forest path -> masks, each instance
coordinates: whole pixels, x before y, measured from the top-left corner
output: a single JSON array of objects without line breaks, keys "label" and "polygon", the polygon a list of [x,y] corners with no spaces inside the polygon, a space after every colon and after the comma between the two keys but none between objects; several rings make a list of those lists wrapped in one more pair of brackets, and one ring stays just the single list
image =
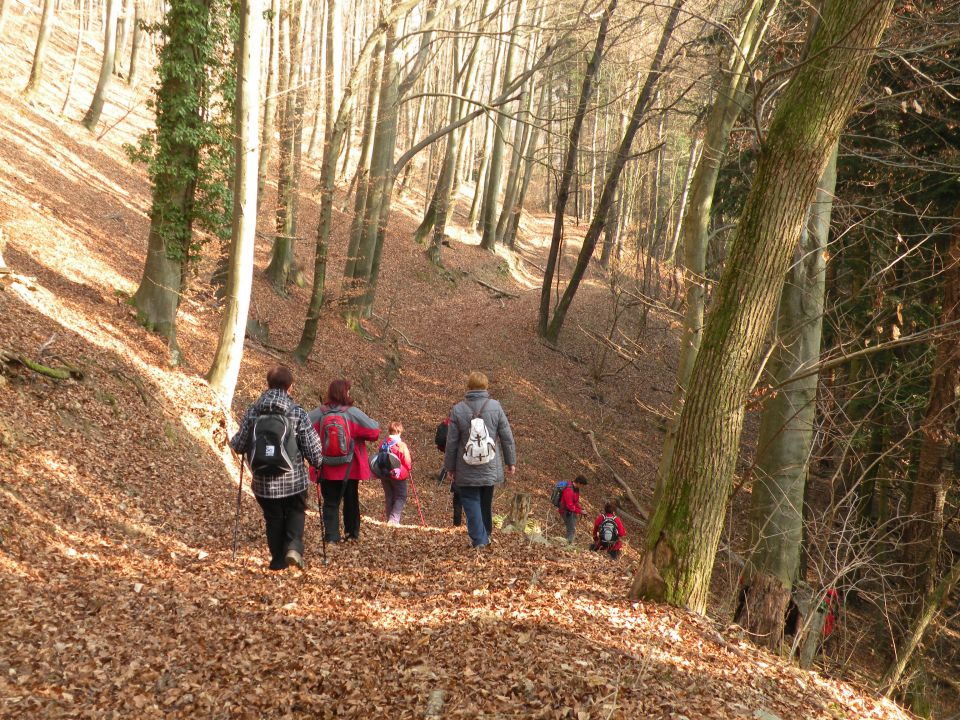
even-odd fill
[{"label": "forest path", "polygon": [[[455,282],[436,272],[408,239],[416,218],[398,206],[391,228],[376,314],[404,333],[373,342],[345,330],[332,311],[322,325],[316,354],[299,373],[294,395],[309,408],[335,374],[352,377],[360,406],[380,421],[403,418],[416,463],[414,477],[428,526],[385,527],[380,521],[380,492],[372,482],[363,486],[364,518],[360,542],[329,549],[330,564],[320,564],[316,514],[307,517],[307,572],[268,573],[259,511],[249,494],[243,497],[239,554],[230,557],[238,468],[223,446],[230,424],[200,376],[211,358],[219,310],[200,282],[186,294],[178,322],[188,365],[170,369],[163,342],[137,325],[125,298],[136,288],[145,247],[149,190],[142,168],[128,164],[120,147],[150,123],[139,95],[118,84],[111,93],[102,133],[131,107],[135,110],[98,142],[72,121],[94,84],[93,58],[86,58],[68,119],[57,116],[70,47],[67,30],[57,29],[49,83],[32,106],[16,97],[30,54],[24,38],[0,48],[0,227],[10,239],[5,258],[13,273],[0,277],[0,347],[84,368],[83,380],[58,382],[21,371],[0,378],[0,718],[180,718],[421,717],[431,708],[444,717],[705,718],[757,717],[763,711],[783,718],[906,717],[895,708],[841,683],[786,666],[709,622],[678,610],[625,600],[630,561],[614,564],[583,550],[528,544],[520,536],[498,533],[488,553],[470,550],[463,529],[448,528],[450,493],[431,479],[440,458],[432,446],[433,428],[461,393],[466,370],[487,369],[511,417],[519,443],[520,471],[498,498],[497,512],[515,488],[535,494],[535,520],[549,535],[558,520],[545,498],[553,479],[583,471],[594,477],[584,502],[594,512],[615,486],[570,420],[598,429],[609,461],[637,482],[653,466],[659,440],[654,419],[637,414],[634,397],[656,402],[672,337],[666,320],[647,334],[648,355],[600,385],[590,377],[597,350],[576,327],[604,319],[603,287],[589,285],[572,313],[562,355],[538,343],[533,332],[536,287],[513,277],[509,263],[456,241],[445,256]],[[253,312],[270,324],[273,344],[292,347],[303,316],[305,290],[280,302],[258,274]],[[261,391],[264,370],[277,361],[277,352],[251,344],[244,362],[234,415]],[[342,267],[346,219],[339,213],[330,266]],[[315,228],[316,206],[305,197],[302,227]],[[497,298],[474,277],[511,291],[517,298]],[[543,242],[522,252],[535,263]],[[257,262],[265,264],[266,242],[260,243]],[[605,382],[618,388],[598,401]],[[309,243],[300,244],[301,261],[309,259]],[[415,523],[413,497],[404,518]]]}]

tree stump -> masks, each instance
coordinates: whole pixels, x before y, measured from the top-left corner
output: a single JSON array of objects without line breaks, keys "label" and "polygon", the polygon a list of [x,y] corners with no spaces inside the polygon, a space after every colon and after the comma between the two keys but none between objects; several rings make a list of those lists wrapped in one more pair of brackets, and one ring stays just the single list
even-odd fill
[{"label": "tree stump", "polygon": [[793,593],[793,599],[798,611],[797,628],[798,638],[797,643],[799,650],[799,661],[801,668],[808,669],[812,666],[815,657],[821,645],[826,615],[826,607],[811,587],[800,583]]},{"label": "tree stump", "polygon": [[516,492],[511,502],[510,508],[502,525],[502,530],[506,532],[517,532],[524,533],[526,528],[527,520],[530,514],[532,506],[532,496],[528,493]]},{"label": "tree stump", "polygon": [[4,260],[3,255],[7,241],[6,235],[2,228],[0,228],[0,275],[9,271]]}]

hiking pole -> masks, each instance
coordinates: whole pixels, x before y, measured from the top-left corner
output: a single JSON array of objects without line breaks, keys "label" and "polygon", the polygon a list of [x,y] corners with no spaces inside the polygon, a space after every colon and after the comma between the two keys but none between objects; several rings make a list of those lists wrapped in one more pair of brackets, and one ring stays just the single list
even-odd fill
[{"label": "hiking pole", "polygon": [[238,456],[240,463],[240,479],[238,485],[238,489],[234,529],[233,533],[232,554],[232,560],[235,560],[238,546],[238,541],[239,525],[241,512],[244,466],[245,464],[240,456]]},{"label": "hiking pole", "polygon": [[412,475],[409,475],[409,481],[412,489],[413,489],[415,500],[418,510],[419,515],[421,520],[421,524],[424,528],[426,525],[422,511],[416,487],[413,481]]},{"label": "hiking pole", "polygon": [[319,482],[315,483],[318,505],[318,511],[320,518],[322,534],[322,545],[323,565],[327,566],[328,562],[326,547],[327,543],[323,513],[323,507],[320,490]]}]

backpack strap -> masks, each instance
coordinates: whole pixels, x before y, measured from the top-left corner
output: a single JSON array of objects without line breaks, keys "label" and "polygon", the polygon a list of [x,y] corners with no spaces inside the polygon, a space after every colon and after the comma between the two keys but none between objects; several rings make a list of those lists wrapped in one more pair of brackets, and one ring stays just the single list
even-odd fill
[{"label": "backpack strap", "polygon": [[483,402],[477,410],[473,413],[472,419],[476,419],[481,417],[483,411],[490,400],[489,396]]}]

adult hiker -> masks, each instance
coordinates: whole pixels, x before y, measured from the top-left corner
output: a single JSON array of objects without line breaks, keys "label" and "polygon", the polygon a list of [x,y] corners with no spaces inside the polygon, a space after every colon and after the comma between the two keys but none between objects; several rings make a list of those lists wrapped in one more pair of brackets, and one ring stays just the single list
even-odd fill
[{"label": "adult hiker", "polygon": [[341,378],[330,382],[324,404],[308,413],[319,435],[324,458],[319,471],[311,471],[311,478],[319,483],[322,499],[322,512],[327,542],[337,543],[341,542],[340,521],[340,507],[342,502],[343,529],[346,540],[358,540],[360,530],[359,481],[372,478],[365,442],[377,440],[380,431],[379,424],[355,406],[350,394],[351,382]]},{"label": "adult hiker", "polygon": [[565,523],[566,533],[566,539],[569,544],[573,544],[575,539],[576,525],[579,516],[585,514],[580,504],[580,491],[582,486],[589,484],[587,479],[583,475],[579,475],[563,489],[558,510]]},{"label": "adult hiker", "polygon": [[245,412],[238,431],[229,442],[235,452],[247,455],[251,466],[253,492],[263,512],[268,546],[271,554],[270,570],[284,570],[291,564],[303,570],[303,540],[308,480],[304,458],[314,467],[320,467],[322,462],[321,445],[306,413],[289,395],[294,380],[291,370],[281,365],[271,369],[266,375],[268,389]]},{"label": "adult hiker", "polygon": [[371,461],[371,470],[380,478],[384,492],[385,506],[385,515],[388,525],[399,525],[408,494],[407,482],[412,468],[412,458],[408,445],[402,440],[403,424],[397,421],[391,421],[388,427],[388,437],[380,446],[378,453]]},{"label": "adult hiker", "polygon": [[516,447],[507,416],[499,402],[490,397],[488,390],[488,378],[484,373],[474,371],[469,374],[465,398],[451,409],[445,452],[444,465],[452,482],[459,493],[467,522],[467,530],[473,547],[481,548],[489,545],[492,528],[492,503],[495,487],[505,481],[504,470],[511,475],[516,471]]},{"label": "adult hiker", "polygon": [[616,501],[609,501],[605,503],[603,512],[599,514],[595,520],[593,530],[593,550],[607,552],[611,560],[617,560],[621,554],[622,546],[622,539],[627,535],[621,519],[616,514],[618,507]]}]

